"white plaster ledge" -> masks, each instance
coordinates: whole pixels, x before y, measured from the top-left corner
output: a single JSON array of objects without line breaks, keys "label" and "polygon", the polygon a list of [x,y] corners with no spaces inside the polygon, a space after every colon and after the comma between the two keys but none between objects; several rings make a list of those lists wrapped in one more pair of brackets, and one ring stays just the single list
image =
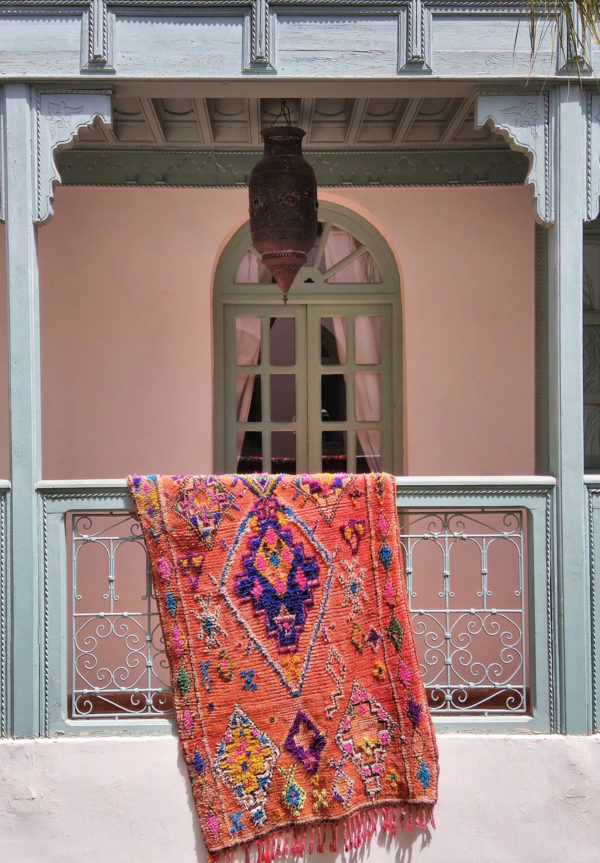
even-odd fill
[{"label": "white plaster ledge", "polygon": [[[87,863],[133,863],[198,862],[206,859],[194,812],[186,774],[175,737],[107,738],[0,741],[0,844],[3,859],[29,863],[68,863],[85,859]],[[427,840],[407,834],[395,838],[388,847],[375,841],[363,860],[435,863],[539,863],[567,860],[596,863],[599,855],[598,802],[600,798],[600,737],[567,737],[536,735],[452,735],[439,735],[441,771],[440,800],[436,810],[437,828]],[[323,857],[323,863],[332,863],[334,854]]]}]

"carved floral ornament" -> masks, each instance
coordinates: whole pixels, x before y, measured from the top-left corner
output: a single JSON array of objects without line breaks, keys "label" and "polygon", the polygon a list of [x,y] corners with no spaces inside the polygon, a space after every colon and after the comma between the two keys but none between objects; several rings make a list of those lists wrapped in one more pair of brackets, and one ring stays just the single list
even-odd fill
[{"label": "carved floral ornament", "polygon": [[[480,94],[477,99],[476,116],[476,126],[481,127],[488,123],[505,137],[512,149],[528,154],[530,168],[525,182],[533,185],[536,201],[536,217],[541,224],[554,224],[556,210],[555,191],[557,161],[561,156],[558,145],[559,107],[560,94],[558,90],[551,90],[538,94]],[[585,190],[585,204],[582,217],[587,221],[594,220],[599,215],[600,182],[600,94],[589,90],[578,95],[583,111],[583,115],[579,133],[584,138],[585,152],[582,168],[586,175],[581,177]],[[577,129],[573,129],[573,134],[577,135]]]},{"label": "carved floral ornament", "polygon": [[[31,141],[32,169],[34,184],[33,223],[40,224],[51,218],[53,214],[52,204],[54,184],[62,182],[54,158],[55,151],[62,147],[69,146],[81,130],[98,120],[109,126],[112,120],[110,92],[106,91],[92,91],[47,93],[28,88],[28,99],[33,110],[35,133]],[[6,203],[6,189],[0,183],[0,218],[5,219]],[[0,109],[4,110],[4,96],[0,92]],[[11,132],[5,129],[4,137]],[[0,144],[5,147],[3,139]]]}]

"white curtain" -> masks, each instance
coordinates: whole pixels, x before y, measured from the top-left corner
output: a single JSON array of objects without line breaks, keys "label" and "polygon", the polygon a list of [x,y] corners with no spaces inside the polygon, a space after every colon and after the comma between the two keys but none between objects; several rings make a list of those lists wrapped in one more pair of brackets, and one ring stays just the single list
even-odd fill
[{"label": "white curtain", "polygon": [[[237,317],[236,319],[236,364],[246,366],[255,365],[259,362],[261,338],[261,317]],[[252,284],[267,283],[271,282],[271,275],[253,253],[248,252],[242,260],[236,274],[236,283]],[[247,421],[250,409],[256,374],[236,374],[236,413],[237,421],[242,422]],[[240,458],[245,432],[239,430],[236,435],[236,464]]]},{"label": "white curtain", "polygon": [[[380,376],[378,372],[358,372],[355,377],[355,403],[356,419],[360,421],[380,420],[381,416],[381,397]],[[357,316],[355,320],[355,351],[361,363],[380,363],[380,318],[375,316]],[[379,280],[379,274],[370,255],[366,252],[327,280],[331,282],[346,283],[372,283]],[[349,233],[333,226],[330,231],[323,258],[326,271],[356,250],[358,242]],[[371,471],[381,470],[380,456],[381,434],[379,430],[364,429],[358,432],[357,437]],[[345,318],[336,315],[332,320],[340,364],[345,364],[347,356]]]}]

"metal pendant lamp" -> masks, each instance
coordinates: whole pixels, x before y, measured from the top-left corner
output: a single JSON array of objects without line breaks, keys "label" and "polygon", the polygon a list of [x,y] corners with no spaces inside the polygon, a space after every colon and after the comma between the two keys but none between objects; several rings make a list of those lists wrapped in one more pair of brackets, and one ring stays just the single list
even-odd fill
[{"label": "metal pendant lamp", "polygon": [[[306,262],[308,253],[314,244],[317,235],[318,215],[317,189],[314,171],[302,155],[302,140],[306,131],[291,124],[290,113],[286,103],[282,100],[280,113],[272,126],[261,129],[264,146],[263,156],[252,171],[249,182],[249,210],[252,241],[264,265],[273,275],[283,294],[283,300],[287,303],[287,294],[298,272]],[[275,125],[282,114],[286,123]]]}]

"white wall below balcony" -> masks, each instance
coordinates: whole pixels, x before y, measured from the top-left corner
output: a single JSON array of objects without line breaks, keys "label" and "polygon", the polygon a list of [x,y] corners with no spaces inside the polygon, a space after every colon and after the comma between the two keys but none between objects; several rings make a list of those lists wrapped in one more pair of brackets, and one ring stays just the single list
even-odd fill
[{"label": "white wall below balcony", "polygon": [[[207,858],[196,819],[186,773],[175,738],[125,738],[7,741],[0,743],[0,845],[2,859],[28,863],[68,863],[72,861],[130,863],[195,863]],[[424,841],[420,834],[403,833],[386,844],[375,839],[364,860],[435,863],[548,863],[555,861],[597,862],[600,855],[598,804],[600,797],[600,737],[519,736],[445,735],[439,738],[441,769],[440,800],[436,810],[437,829]],[[337,855],[313,856],[313,860],[331,863]]]}]

